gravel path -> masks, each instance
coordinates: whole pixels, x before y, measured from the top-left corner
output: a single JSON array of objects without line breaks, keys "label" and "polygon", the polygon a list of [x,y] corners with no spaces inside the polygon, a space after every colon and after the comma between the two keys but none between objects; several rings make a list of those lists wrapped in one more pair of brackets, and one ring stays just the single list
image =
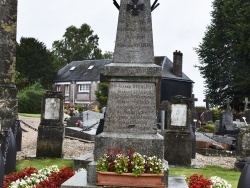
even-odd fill
[{"label": "gravel path", "polygon": [[[24,131],[23,130],[22,143],[22,151],[17,152],[17,160],[20,160],[25,158],[29,156],[34,156],[36,153],[37,131],[34,130],[26,126],[22,123],[21,122],[21,126]],[[63,149],[65,158],[71,158],[73,159],[90,152],[93,152],[94,147],[94,143],[87,143],[75,140],[73,140],[65,138],[64,143]],[[200,166],[209,165],[215,165],[227,168],[234,168],[234,163],[236,159],[232,157],[210,157],[201,155],[197,153],[196,155],[195,164],[202,165]],[[40,123],[40,118],[31,118],[20,116],[19,119],[23,121],[25,123],[35,128],[37,128]]]},{"label": "gravel path", "polygon": [[[17,154],[17,160],[20,160],[30,156],[34,156],[36,153],[36,148],[37,138],[38,132],[32,129],[27,126],[24,125],[27,124],[37,129],[40,123],[40,118],[31,118],[20,116],[18,118],[26,124],[21,123],[21,126],[24,131],[23,130],[22,137],[22,151],[18,151]],[[94,147],[94,143],[87,143],[76,140],[73,140],[65,138],[64,141],[63,147],[64,155],[65,158],[76,158],[82,155],[93,151]]]}]

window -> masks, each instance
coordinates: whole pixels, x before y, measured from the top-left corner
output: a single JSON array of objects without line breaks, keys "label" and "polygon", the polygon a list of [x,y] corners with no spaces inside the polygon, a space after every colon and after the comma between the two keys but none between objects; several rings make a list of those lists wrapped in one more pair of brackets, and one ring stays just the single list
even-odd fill
[{"label": "window", "polygon": [[89,92],[90,90],[90,85],[88,84],[81,84],[79,85],[78,86],[78,92]]},{"label": "window", "polygon": [[89,70],[93,69],[94,65],[92,65],[88,67]]},{"label": "window", "polygon": [[57,85],[56,87],[56,91],[59,91],[57,92],[61,91],[61,85]]},{"label": "window", "polygon": [[69,94],[69,85],[65,85],[65,95],[68,96]]}]

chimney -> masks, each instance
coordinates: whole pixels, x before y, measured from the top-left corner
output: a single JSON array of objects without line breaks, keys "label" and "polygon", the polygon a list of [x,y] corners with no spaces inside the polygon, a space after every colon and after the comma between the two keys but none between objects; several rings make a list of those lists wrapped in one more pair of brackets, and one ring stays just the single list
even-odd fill
[{"label": "chimney", "polygon": [[179,51],[176,50],[173,54],[173,71],[175,75],[175,76],[180,77],[182,77],[182,60],[183,54]]}]

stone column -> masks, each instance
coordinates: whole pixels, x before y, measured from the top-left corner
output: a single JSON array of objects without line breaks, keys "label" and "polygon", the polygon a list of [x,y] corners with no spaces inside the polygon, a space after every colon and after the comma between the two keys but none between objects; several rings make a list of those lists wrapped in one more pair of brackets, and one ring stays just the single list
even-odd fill
[{"label": "stone column", "polygon": [[2,120],[2,129],[7,130],[14,124],[17,117],[18,112],[17,107],[16,92],[17,94],[16,87],[14,81],[15,68],[16,58],[16,33],[17,11],[17,0],[6,0],[8,1],[0,0],[0,24],[1,22],[0,29],[0,117]]},{"label": "stone column", "polygon": [[18,114],[17,100],[16,97],[17,92],[16,87],[14,81],[15,70],[16,54],[16,40],[17,6],[17,0],[0,0],[0,110],[1,128],[2,132],[1,137],[1,149],[3,152],[3,156],[5,164],[5,173],[10,173],[15,170],[16,158],[16,146],[15,139],[13,142],[13,133],[11,129],[15,124]]}]

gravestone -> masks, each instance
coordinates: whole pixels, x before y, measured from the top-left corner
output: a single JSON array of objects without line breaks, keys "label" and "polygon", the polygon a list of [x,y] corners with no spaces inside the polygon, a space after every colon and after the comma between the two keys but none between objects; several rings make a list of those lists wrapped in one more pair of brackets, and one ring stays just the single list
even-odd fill
[{"label": "gravestone", "polygon": [[162,101],[161,106],[160,104],[161,118],[161,132],[163,133],[166,128],[167,130],[167,118],[166,120],[167,116],[167,112],[169,104],[169,102],[167,101]]},{"label": "gravestone", "polygon": [[38,132],[37,145],[36,156],[39,157],[54,157],[59,158],[63,156],[63,147],[64,131],[63,116],[64,102],[64,98],[61,92],[59,92],[47,91],[43,98],[42,104],[41,121],[41,122],[38,128]]},{"label": "gravestone", "polygon": [[103,132],[96,136],[94,155],[95,161],[102,156],[107,148],[118,148],[125,151],[132,147],[135,151],[148,156],[156,156],[163,159],[164,149],[164,140],[162,136],[157,133],[156,102],[156,85],[159,81],[162,75],[160,66],[154,64],[153,40],[151,14],[151,6],[150,1],[146,0],[136,1],[138,0],[120,0],[119,16],[113,62],[105,66],[104,73],[110,84]]},{"label": "gravestone", "polygon": [[86,128],[99,124],[100,119],[103,119],[104,117],[104,115],[105,114],[96,112],[88,110],[86,111],[84,111],[83,114],[83,128]]},{"label": "gravestone", "polygon": [[250,124],[250,110],[248,109],[246,110],[245,110],[243,114],[245,115],[243,115],[245,118],[245,122],[246,120],[247,124]]},{"label": "gravestone", "polygon": [[174,96],[171,100],[168,108],[167,119],[168,128],[164,134],[164,144],[165,148],[164,153],[164,157],[170,165],[191,166],[191,162],[192,154],[193,150],[191,129],[190,125],[191,121],[191,114],[192,104],[191,99],[183,96]]},{"label": "gravestone", "polygon": [[3,137],[3,141],[1,144],[1,149],[3,154],[4,164],[4,172],[5,174],[9,174],[15,171],[16,169],[16,152],[17,154],[16,145],[16,141],[13,133],[11,128],[10,127],[8,131],[4,131],[2,135]]},{"label": "gravestone", "polygon": [[237,161],[235,163],[235,167],[238,169],[242,170],[247,162],[249,159],[250,161],[250,147],[249,142],[250,144],[250,127],[246,127],[248,128],[244,128],[240,129],[240,133],[238,135],[236,142],[237,142],[236,153],[236,157]]},{"label": "gravestone", "polygon": [[203,119],[203,123],[202,121],[203,124],[212,123],[213,121],[213,115],[209,108],[209,104],[210,100],[209,96],[206,96],[206,99],[203,100],[203,102],[206,102],[206,111],[201,114],[203,115],[201,115]]},{"label": "gravestone", "polygon": [[67,127],[73,127],[77,126],[77,124],[78,120],[82,121],[83,117],[83,113],[78,113],[74,114],[72,117],[71,115],[67,121]]},{"label": "gravestone", "polygon": [[232,131],[234,129],[233,126],[233,113],[232,115],[231,111],[225,110],[227,111],[223,111],[221,114],[221,119],[220,117],[221,124],[220,128],[223,132],[223,130],[229,131]]}]

